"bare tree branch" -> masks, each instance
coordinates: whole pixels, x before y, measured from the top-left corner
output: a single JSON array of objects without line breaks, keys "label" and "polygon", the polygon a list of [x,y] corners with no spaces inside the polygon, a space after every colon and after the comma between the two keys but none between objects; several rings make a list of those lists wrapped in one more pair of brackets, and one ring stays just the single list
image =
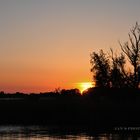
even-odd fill
[{"label": "bare tree branch", "polygon": [[134,77],[135,87],[137,87],[137,70],[140,59],[140,27],[137,22],[136,22],[135,26],[131,29],[129,35],[128,33],[130,45],[128,42],[123,43],[125,44],[123,45],[120,43],[119,42],[121,49],[128,58],[134,69]]}]

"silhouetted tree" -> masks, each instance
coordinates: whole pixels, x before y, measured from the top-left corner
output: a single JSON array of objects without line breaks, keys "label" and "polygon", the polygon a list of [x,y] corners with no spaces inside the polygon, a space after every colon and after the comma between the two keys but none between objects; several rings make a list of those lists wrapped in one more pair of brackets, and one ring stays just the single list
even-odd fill
[{"label": "silhouetted tree", "polygon": [[75,97],[76,96],[80,96],[81,95],[79,89],[71,89],[67,90],[69,89],[65,90],[67,89],[62,89],[61,91],[61,95]]},{"label": "silhouetted tree", "polygon": [[100,50],[100,52],[99,53],[93,52],[91,55],[91,61],[90,61],[92,66],[91,71],[92,73],[93,71],[95,82],[97,87],[108,87],[110,86],[109,81],[109,75],[110,69],[109,60],[106,55],[103,51],[104,50]]},{"label": "silhouetted tree", "polygon": [[112,66],[110,69],[111,69],[110,75],[110,79],[112,87],[118,87],[116,88],[124,87],[125,85],[125,81],[127,76],[125,71],[124,66],[126,62],[125,59],[125,57],[121,52],[120,56],[117,56],[117,54],[114,55],[113,49],[109,49],[111,50],[111,54]]},{"label": "silhouetted tree", "polygon": [[1,95],[5,94],[4,91],[0,91],[0,95]]},{"label": "silhouetted tree", "polygon": [[140,60],[140,27],[137,22],[136,22],[135,26],[131,29],[129,35],[128,33],[129,39],[129,41],[125,42],[123,45],[120,43],[121,48],[124,53],[125,53],[128,58],[134,69],[134,87],[137,88],[138,86],[138,82],[137,71]]},{"label": "silhouetted tree", "polygon": [[[135,26],[129,31],[132,31],[128,34],[129,36],[129,41],[125,42],[122,46],[121,42],[120,44],[122,52],[119,56],[116,53],[115,55],[112,49],[111,50],[111,57],[110,57],[112,61],[110,61],[109,56],[107,56],[101,49],[99,53],[93,52],[91,55],[91,61],[90,61],[92,65],[91,72],[93,72],[93,79],[95,80],[97,88],[98,87],[115,87],[119,88],[124,87],[138,88],[138,85],[140,81],[140,65],[139,67],[140,61],[140,25],[136,22]],[[125,56],[126,56],[133,68],[133,71],[129,71],[124,68],[126,63],[126,61]]]}]

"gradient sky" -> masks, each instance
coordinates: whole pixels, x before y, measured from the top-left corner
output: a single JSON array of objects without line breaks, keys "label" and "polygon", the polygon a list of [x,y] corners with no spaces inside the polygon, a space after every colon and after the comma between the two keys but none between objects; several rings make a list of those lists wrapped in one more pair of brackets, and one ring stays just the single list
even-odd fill
[{"label": "gradient sky", "polygon": [[13,92],[17,91],[26,92],[41,92],[53,90],[58,87],[63,88],[74,88],[77,82],[87,82],[92,81],[92,75],[90,72],[90,53],[93,51],[98,51],[99,49],[103,49],[107,50],[111,47],[118,50],[119,49],[118,40],[125,42],[128,38],[127,34],[128,34],[130,28],[134,25],[137,20],[140,24],[140,0],[0,0],[0,91]]}]

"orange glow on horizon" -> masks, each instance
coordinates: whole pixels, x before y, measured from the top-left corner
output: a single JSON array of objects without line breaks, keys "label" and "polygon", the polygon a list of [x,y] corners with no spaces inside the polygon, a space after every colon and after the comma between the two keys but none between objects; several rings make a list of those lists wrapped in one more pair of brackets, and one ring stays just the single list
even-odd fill
[{"label": "orange glow on horizon", "polygon": [[83,93],[83,91],[87,90],[89,88],[94,87],[94,83],[90,82],[80,82],[82,83],[78,83],[77,85],[81,93]]}]

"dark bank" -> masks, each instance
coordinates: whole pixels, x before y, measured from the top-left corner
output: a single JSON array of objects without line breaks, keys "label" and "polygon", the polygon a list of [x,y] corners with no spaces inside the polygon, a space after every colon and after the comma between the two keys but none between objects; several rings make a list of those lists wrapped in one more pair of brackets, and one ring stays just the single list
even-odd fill
[{"label": "dark bank", "polygon": [[140,126],[140,90],[132,88],[121,88],[123,89],[115,88],[90,88],[81,95],[77,89],[68,90],[64,90],[60,93],[54,92],[49,93],[31,94],[15,93],[17,94],[9,94],[1,92],[0,97],[0,124],[20,124],[33,125],[35,124],[40,125],[86,125],[89,127],[95,128],[96,130],[100,129],[112,129],[116,127],[135,127]]}]

